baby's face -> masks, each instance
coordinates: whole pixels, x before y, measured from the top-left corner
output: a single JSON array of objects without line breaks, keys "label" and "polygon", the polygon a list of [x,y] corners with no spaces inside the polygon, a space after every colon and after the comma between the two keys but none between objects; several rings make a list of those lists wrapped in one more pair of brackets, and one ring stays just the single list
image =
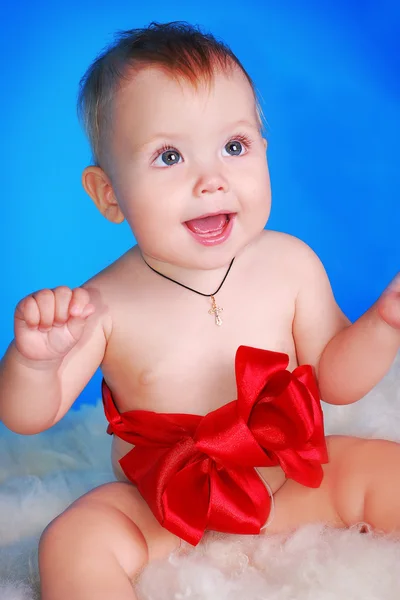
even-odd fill
[{"label": "baby's face", "polygon": [[260,133],[254,97],[250,85],[238,68],[229,74],[216,73],[210,88],[202,85],[196,90],[185,80],[177,81],[158,69],[147,68],[134,75],[133,80],[117,94],[112,117],[111,166],[113,189],[123,214],[130,225],[143,254],[148,258],[187,268],[213,269],[224,265],[257,235],[261,232],[268,218],[270,209],[270,184],[264,141]]}]

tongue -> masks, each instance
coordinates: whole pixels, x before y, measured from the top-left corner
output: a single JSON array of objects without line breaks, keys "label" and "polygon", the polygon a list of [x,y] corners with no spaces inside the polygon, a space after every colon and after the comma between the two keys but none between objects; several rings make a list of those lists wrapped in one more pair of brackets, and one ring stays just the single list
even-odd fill
[{"label": "tongue", "polygon": [[220,214],[207,217],[196,219],[191,220],[186,222],[186,224],[191,231],[195,233],[204,234],[213,232],[221,230],[225,225],[227,221],[227,214]]}]

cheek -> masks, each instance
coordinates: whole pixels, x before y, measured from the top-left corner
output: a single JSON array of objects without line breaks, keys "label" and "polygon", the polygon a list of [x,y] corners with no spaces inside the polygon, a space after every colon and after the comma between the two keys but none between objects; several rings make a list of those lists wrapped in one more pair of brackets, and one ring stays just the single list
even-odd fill
[{"label": "cheek", "polygon": [[268,167],[265,162],[259,161],[257,165],[253,165],[255,168],[248,172],[246,177],[243,173],[242,184],[242,196],[246,199],[242,206],[243,212],[243,216],[248,227],[253,233],[261,231],[265,226],[270,216],[271,202],[271,196],[270,181]]},{"label": "cheek", "polygon": [[125,175],[119,178],[117,189],[115,188],[118,201],[124,214],[128,221],[146,218],[155,210],[160,195],[156,182],[152,182],[149,177],[144,177],[140,171],[133,168],[123,174]]},{"label": "cheek", "polygon": [[152,177],[146,178],[142,176],[137,178],[132,176],[130,182],[124,185],[120,190],[121,197],[119,199],[124,215],[132,230],[138,243],[145,247],[147,240],[165,237],[169,231],[174,231],[178,222],[180,222],[180,215],[175,187],[164,177]]},{"label": "cheek", "polygon": [[247,205],[252,209],[270,203],[270,198],[271,194],[270,189],[270,182],[268,166],[265,161],[258,160],[253,162],[248,168],[243,170],[239,177],[239,183],[243,197],[247,199]]},{"label": "cheek", "polygon": [[270,182],[270,178],[268,166],[266,160],[263,160],[259,166],[258,173],[257,183],[257,187],[261,196],[266,199],[270,202],[271,194]]}]

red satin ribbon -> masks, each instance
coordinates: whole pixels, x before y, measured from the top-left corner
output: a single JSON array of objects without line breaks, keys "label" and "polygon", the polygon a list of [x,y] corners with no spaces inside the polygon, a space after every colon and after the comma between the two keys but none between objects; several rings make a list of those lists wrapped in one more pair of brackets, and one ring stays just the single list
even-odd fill
[{"label": "red satin ribbon", "polygon": [[318,390],[310,365],[299,366],[292,372],[286,371],[289,361],[287,354],[241,346],[237,350],[235,362],[238,398],[204,416],[188,414],[167,414],[141,410],[135,410],[119,413],[113,401],[111,393],[104,380],[102,386],[104,409],[109,424],[107,431],[136,446],[119,461],[128,479],[136,485],[158,520],[165,528],[195,546],[207,529],[228,533],[249,534],[259,533],[269,514],[271,501],[268,491],[254,468],[280,465],[287,477],[309,487],[319,487],[323,476],[322,464],[328,462]]}]

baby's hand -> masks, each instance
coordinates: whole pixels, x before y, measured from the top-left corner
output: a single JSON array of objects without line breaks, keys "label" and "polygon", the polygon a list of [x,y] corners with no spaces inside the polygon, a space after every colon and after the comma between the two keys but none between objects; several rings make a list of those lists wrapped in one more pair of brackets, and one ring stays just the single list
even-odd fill
[{"label": "baby's hand", "polygon": [[60,361],[76,344],[82,336],[87,317],[94,313],[95,307],[89,302],[90,298],[88,291],[80,287],[73,290],[65,286],[60,286],[53,290],[47,289],[41,290],[22,299],[18,304],[15,311],[14,327],[15,331],[15,345],[22,356],[29,360],[36,361]]},{"label": "baby's hand", "polygon": [[377,305],[378,312],[383,320],[395,329],[400,329],[400,272],[392,282],[379,299]]}]

